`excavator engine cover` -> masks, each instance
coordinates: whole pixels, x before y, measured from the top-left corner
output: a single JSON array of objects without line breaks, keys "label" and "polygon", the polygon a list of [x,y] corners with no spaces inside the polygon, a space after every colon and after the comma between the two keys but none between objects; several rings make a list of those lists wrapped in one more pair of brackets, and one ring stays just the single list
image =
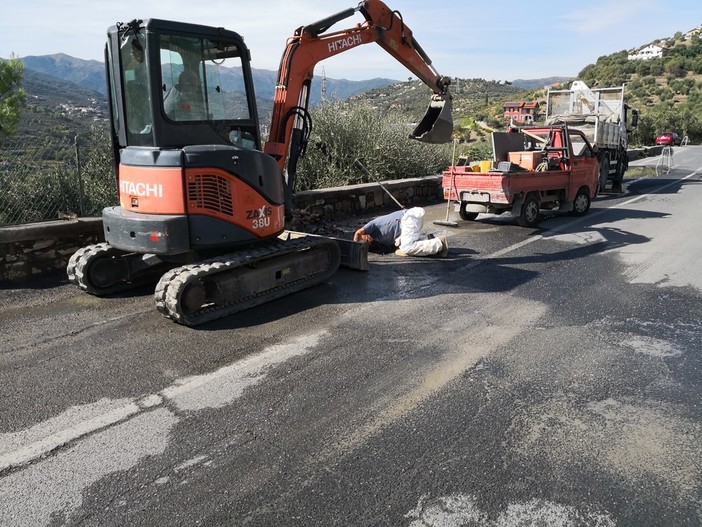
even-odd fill
[{"label": "excavator engine cover", "polygon": [[424,142],[437,144],[450,142],[452,137],[453,130],[452,109],[452,100],[450,95],[447,91],[445,94],[437,94],[433,95],[428,108],[424,116],[419,124],[409,137]]}]

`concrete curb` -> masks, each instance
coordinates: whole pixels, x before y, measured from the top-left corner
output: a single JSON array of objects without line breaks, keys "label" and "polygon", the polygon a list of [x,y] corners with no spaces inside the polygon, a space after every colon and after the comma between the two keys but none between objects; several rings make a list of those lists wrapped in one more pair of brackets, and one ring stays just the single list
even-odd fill
[{"label": "concrete curb", "polygon": [[660,155],[664,146],[653,146],[651,147],[645,147],[637,149],[632,149],[627,151],[629,161],[633,161],[644,158],[649,157],[654,157]]}]

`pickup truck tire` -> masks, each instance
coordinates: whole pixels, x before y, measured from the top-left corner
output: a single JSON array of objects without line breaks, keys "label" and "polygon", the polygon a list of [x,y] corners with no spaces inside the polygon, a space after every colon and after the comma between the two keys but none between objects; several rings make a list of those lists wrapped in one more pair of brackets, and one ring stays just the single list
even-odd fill
[{"label": "pickup truck tire", "polygon": [[589,188],[585,187],[581,187],[578,191],[573,201],[573,210],[569,213],[573,216],[583,216],[589,211],[591,203]]},{"label": "pickup truck tire", "polygon": [[522,205],[520,213],[517,218],[517,223],[523,227],[533,227],[537,225],[539,220],[539,215],[540,205],[538,197],[534,193],[527,195]]},{"label": "pickup truck tire", "polygon": [[622,192],[622,182],[626,171],[628,167],[628,160],[625,153],[619,157],[616,168],[616,173],[613,181],[612,190],[615,192]]},{"label": "pickup truck tire", "polygon": [[466,203],[462,202],[460,206],[459,213],[460,219],[468,221],[472,221],[476,219],[479,213],[466,211]]},{"label": "pickup truck tire", "polygon": [[599,192],[604,192],[609,176],[610,163],[609,154],[605,153],[602,157],[600,161],[599,187]]}]

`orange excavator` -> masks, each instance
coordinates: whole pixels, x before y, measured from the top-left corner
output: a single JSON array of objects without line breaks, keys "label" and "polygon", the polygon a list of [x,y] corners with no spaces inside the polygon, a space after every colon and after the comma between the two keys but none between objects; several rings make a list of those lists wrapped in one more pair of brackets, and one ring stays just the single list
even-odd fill
[{"label": "orange excavator", "polygon": [[[296,30],[288,40],[279,68],[268,141],[262,146],[249,50],[239,34],[225,29],[154,19],[119,23],[109,28],[105,56],[110,104],[111,134],[120,205],[103,209],[105,242],[84,247],[71,256],[67,269],[69,280],[91,295],[106,295],[158,280],[155,291],[156,309],[178,323],[192,326],[241,311],[328,280],[336,271],[341,261],[340,240],[318,236],[286,236],[285,221],[293,206],[296,166],[306,146],[311,124],[308,106],[314,67],[319,61],[364,44],[376,42],[433,90],[427,113],[410,136],[424,142],[439,143],[451,141],[452,127],[449,79],[438,74],[397,11],[392,11],[380,0],[365,0],[357,6]],[[360,11],[365,20],[348,30],[329,32],[330,27]]]}]

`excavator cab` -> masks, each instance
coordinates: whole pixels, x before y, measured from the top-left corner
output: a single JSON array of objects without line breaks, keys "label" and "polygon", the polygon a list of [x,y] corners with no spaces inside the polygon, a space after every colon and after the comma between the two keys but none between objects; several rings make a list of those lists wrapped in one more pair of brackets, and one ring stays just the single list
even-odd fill
[{"label": "excavator cab", "polygon": [[274,238],[284,230],[284,186],[280,169],[275,160],[262,152],[249,51],[239,34],[224,29],[155,19],[118,24],[109,28],[106,58],[111,109],[112,139],[120,202],[120,206],[103,209],[103,220],[106,239],[110,245],[124,251],[183,258],[198,251],[245,245]]},{"label": "excavator cab", "polygon": [[240,35],[224,29],[155,19],[116,24],[109,29],[106,53],[114,135],[119,147],[139,146],[163,148],[176,148],[197,144],[224,144],[260,149],[260,139],[249,52]]}]

